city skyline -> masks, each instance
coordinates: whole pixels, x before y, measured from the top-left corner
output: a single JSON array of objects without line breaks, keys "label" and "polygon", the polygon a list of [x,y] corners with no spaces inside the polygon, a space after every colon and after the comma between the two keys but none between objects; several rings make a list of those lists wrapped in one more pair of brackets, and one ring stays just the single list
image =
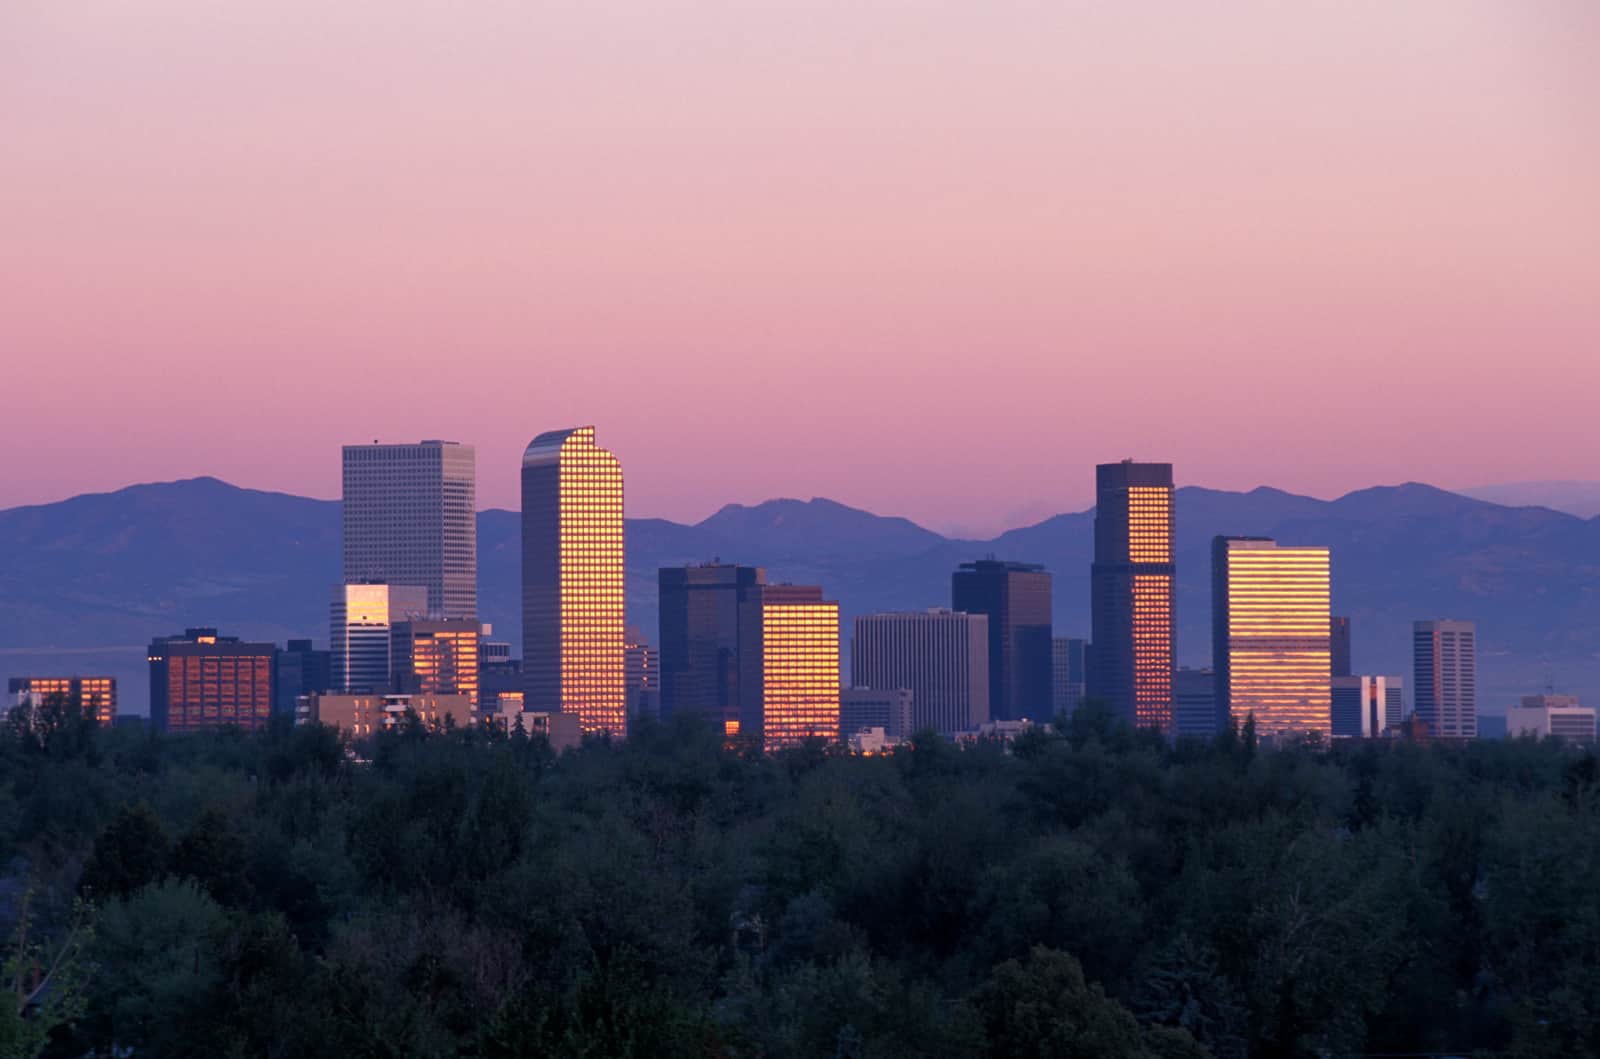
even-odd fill
[{"label": "city skyline", "polygon": [[[334,445],[395,435],[394,409],[438,405],[408,436],[459,437],[501,457],[479,461],[485,504],[515,507],[517,448],[544,422],[608,422],[608,445],[629,465],[636,513],[690,519],[725,501],[820,495],[971,533],[1031,520],[1042,480],[1053,504],[1087,507],[1088,486],[1056,471],[1059,459],[1175,458],[1189,481],[1245,490],[1265,481],[1321,497],[1387,479],[1400,451],[1412,477],[1453,489],[1541,477],[1587,478],[1600,435],[1585,400],[1600,384],[1600,313],[1587,278],[1599,273],[1600,94],[1593,4],[1262,5],[1148,12],[1129,6],[991,4],[981,19],[953,4],[821,3],[803,20],[770,5],[712,9],[686,3],[446,7],[409,1],[333,14],[304,0],[215,6],[161,0],[162,18],[49,3],[13,5],[7,37],[22,42],[0,73],[13,152],[0,218],[0,339],[21,436],[72,431],[0,476],[0,508],[193,472],[315,496],[337,495]],[[724,447],[716,483],[675,474],[737,430],[759,427],[763,447]],[[1482,427],[1497,409],[1537,407],[1512,445]],[[851,431],[817,427],[871,421],[879,430],[864,452]],[[945,474],[973,479],[965,497],[941,489]],[[217,397],[247,386],[250,415]]]}]

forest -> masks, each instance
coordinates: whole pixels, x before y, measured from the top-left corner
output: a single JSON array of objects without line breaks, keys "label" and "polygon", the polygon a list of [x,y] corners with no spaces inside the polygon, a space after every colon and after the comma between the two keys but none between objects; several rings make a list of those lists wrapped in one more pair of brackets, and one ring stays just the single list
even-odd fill
[{"label": "forest", "polygon": [[1447,745],[1390,740],[1261,748],[1248,730],[1177,746],[1117,726],[1093,706],[1013,741],[956,745],[926,733],[888,756],[854,756],[820,742],[768,757],[734,748],[692,718],[641,726],[625,741],[592,740],[557,757],[540,739],[412,725],[350,746],[333,729],[277,724],[264,731],[163,738],[131,726],[101,730],[70,701],[12,712],[0,734],[0,1056],[1120,1057],[1600,1054],[1600,769],[1592,750],[1528,740]]}]

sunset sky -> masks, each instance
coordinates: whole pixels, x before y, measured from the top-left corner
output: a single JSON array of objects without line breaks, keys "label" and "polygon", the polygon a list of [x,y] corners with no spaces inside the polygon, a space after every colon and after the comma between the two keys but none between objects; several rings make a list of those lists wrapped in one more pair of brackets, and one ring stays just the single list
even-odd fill
[{"label": "sunset sky", "polygon": [[1180,482],[1242,489],[1265,483],[1321,496],[1408,478],[1454,487],[1528,478],[1600,478],[1600,5],[1591,0],[1321,0],[1179,3],[988,0],[140,0],[10,0],[0,5],[0,381],[12,450],[0,464],[0,507],[203,473],[249,486],[336,497],[341,443],[443,437],[477,445],[481,504],[514,507],[519,453],[536,432],[591,422],[624,463],[630,514],[699,519],[724,502],[819,494],[945,529],[991,531],[1090,503],[1094,462],[1130,457],[1175,461]]}]

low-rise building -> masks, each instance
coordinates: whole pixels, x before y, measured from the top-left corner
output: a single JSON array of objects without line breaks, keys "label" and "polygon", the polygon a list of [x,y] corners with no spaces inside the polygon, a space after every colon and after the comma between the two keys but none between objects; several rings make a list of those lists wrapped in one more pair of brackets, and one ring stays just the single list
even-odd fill
[{"label": "low-rise building", "polygon": [[386,694],[311,694],[301,696],[296,706],[296,724],[318,723],[334,727],[355,737],[364,737],[401,725],[409,714],[414,714],[418,722],[432,730],[443,728],[448,723],[458,726],[470,724],[473,718],[472,698],[463,694],[429,694],[390,693]]},{"label": "low-rise building", "polygon": [[1582,707],[1576,697],[1548,694],[1523,696],[1520,706],[1508,708],[1506,715],[1506,734],[1509,739],[1524,736],[1543,738],[1554,736],[1576,742],[1593,742],[1596,737],[1596,710],[1591,707]]}]

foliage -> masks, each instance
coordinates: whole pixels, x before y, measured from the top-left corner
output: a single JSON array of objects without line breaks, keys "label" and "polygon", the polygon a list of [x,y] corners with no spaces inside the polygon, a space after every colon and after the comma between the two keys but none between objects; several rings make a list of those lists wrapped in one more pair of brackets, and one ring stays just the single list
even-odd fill
[{"label": "foliage", "polygon": [[1015,744],[952,745],[927,732],[892,756],[857,758],[820,745],[766,758],[689,719],[641,726],[628,741],[592,741],[557,757],[540,737],[412,728],[347,747],[328,729],[286,727],[170,738],[80,725],[67,704],[48,716],[11,718],[0,738],[0,922],[8,936],[6,982],[58,975],[32,1002],[0,1010],[0,1055],[75,1055],[131,1048],[140,1055],[396,1056],[1041,1056],[1222,1057],[1435,1052],[1528,1055],[1600,1054],[1600,768],[1591,754],[1555,743],[1258,745],[1250,730],[1170,747],[1091,708]]}]

